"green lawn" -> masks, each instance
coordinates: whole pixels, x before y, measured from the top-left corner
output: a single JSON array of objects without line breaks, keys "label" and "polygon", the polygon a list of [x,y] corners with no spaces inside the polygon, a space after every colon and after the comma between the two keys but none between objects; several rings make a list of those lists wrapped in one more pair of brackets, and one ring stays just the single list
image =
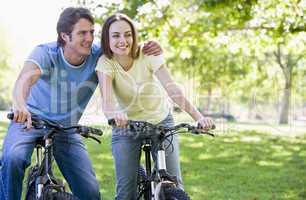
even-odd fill
[{"label": "green lawn", "polygon": [[[213,138],[202,136],[197,136],[183,135],[181,138],[181,155],[182,173],[184,180],[186,190],[190,195],[192,200],[201,200],[205,199],[214,200],[277,200],[283,199],[290,200],[306,199],[306,135],[302,134],[294,137],[281,137],[261,132],[241,130],[237,131],[232,130]],[[113,162],[110,149],[110,141],[109,130],[107,129],[101,145],[97,144],[93,141],[86,141],[87,146],[97,174],[98,179],[101,185],[101,191],[105,200],[110,200],[114,198],[115,185],[114,181]],[[4,122],[0,122],[0,136],[1,144],[7,124]]]}]

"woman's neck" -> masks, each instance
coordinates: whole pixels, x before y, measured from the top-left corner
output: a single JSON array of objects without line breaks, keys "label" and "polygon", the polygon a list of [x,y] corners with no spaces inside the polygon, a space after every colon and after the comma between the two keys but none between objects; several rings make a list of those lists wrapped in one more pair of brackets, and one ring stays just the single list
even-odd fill
[{"label": "woman's neck", "polygon": [[125,56],[114,55],[114,59],[118,62],[125,71],[127,71],[132,67],[133,63],[133,58],[130,56],[129,55]]}]

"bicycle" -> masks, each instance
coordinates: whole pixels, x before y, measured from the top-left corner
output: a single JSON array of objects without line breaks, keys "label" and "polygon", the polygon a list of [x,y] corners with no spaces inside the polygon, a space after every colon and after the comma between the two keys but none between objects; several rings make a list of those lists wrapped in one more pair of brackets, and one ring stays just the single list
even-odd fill
[{"label": "bicycle", "polygon": [[[25,200],[79,200],[77,197],[70,193],[66,192],[65,187],[62,181],[54,176],[52,169],[54,159],[53,154],[53,140],[55,135],[59,133],[64,134],[69,134],[76,133],[86,138],[91,138],[95,140],[99,143],[101,143],[99,139],[92,135],[102,136],[103,132],[99,129],[93,128],[91,127],[78,125],[69,127],[65,127],[57,122],[51,121],[46,119],[42,119],[35,115],[32,115],[32,124],[33,128],[38,129],[44,129],[48,131],[43,137],[38,138],[36,142],[34,147],[36,154],[36,163],[29,168],[28,173],[26,177],[26,189]],[[9,113],[7,116],[8,119],[12,120],[14,116],[14,113]]]},{"label": "bicycle", "polygon": [[[173,127],[168,127],[157,125],[152,124],[148,122],[142,121],[138,121],[128,120],[127,128],[134,132],[136,134],[142,134],[144,137],[141,148],[145,155],[145,168],[141,165],[139,166],[138,175],[138,182],[137,187],[138,191],[137,200],[139,200],[142,198],[145,200],[191,200],[187,193],[178,187],[178,183],[175,176],[173,176],[167,172],[166,164],[165,151],[165,147],[163,142],[172,136],[184,132],[190,132],[194,134],[206,134],[214,137],[214,134],[207,131],[204,131],[198,127],[191,125],[187,123],[181,123]],[[151,165],[152,159],[151,160],[152,148],[152,141],[151,137],[157,134],[159,138],[158,150],[156,164],[152,169]],[[108,124],[112,126],[116,126],[115,120],[113,119],[108,120]],[[214,125],[211,129],[215,129]],[[187,131],[179,131],[184,129]],[[170,141],[170,146],[171,144],[171,138]]]}]

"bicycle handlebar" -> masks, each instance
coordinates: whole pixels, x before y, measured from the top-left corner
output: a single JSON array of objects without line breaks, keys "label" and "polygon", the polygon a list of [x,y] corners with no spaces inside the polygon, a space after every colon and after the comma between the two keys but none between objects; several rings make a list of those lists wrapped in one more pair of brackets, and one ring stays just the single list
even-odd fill
[{"label": "bicycle handlebar", "polygon": [[[194,126],[187,123],[181,123],[176,125],[172,127],[163,126],[159,125],[155,125],[151,123],[144,121],[140,121],[128,120],[128,127],[129,129],[143,132],[150,131],[158,131],[162,133],[175,132],[176,132],[181,129],[187,129],[187,131],[192,133],[195,134],[205,134],[209,135],[213,137],[215,136],[213,133],[209,132],[209,130],[205,130],[201,129],[202,128],[198,126]],[[116,125],[115,119],[109,119],[108,122],[109,125],[115,127]],[[214,124],[211,129],[209,129],[212,130],[216,128]]]},{"label": "bicycle handlebar", "polygon": [[[81,125],[77,125],[68,127],[66,127],[61,124],[57,122],[45,119],[38,118],[37,116],[33,115],[31,117],[32,121],[32,124],[35,129],[39,129],[50,128],[56,130],[56,132],[68,132],[68,130],[73,130],[74,128],[76,132],[82,136],[86,138],[91,138],[95,140],[100,143],[102,142],[97,138],[91,135],[96,135],[100,136],[104,134],[103,133],[102,130],[95,128]],[[14,116],[14,113],[8,113],[7,116],[8,119],[13,120]]]}]

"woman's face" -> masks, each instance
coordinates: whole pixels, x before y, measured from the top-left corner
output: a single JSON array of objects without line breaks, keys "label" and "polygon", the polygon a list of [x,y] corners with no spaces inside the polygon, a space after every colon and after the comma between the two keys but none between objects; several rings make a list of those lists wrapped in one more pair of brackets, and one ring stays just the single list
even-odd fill
[{"label": "woman's face", "polygon": [[110,48],[114,55],[121,56],[123,56],[130,55],[133,43],[133,41],[132,30],[130,26],[127,22],[123,20],[118,20],[120,21],[116,21],[110,25],[109,34],[109,36]]}]

